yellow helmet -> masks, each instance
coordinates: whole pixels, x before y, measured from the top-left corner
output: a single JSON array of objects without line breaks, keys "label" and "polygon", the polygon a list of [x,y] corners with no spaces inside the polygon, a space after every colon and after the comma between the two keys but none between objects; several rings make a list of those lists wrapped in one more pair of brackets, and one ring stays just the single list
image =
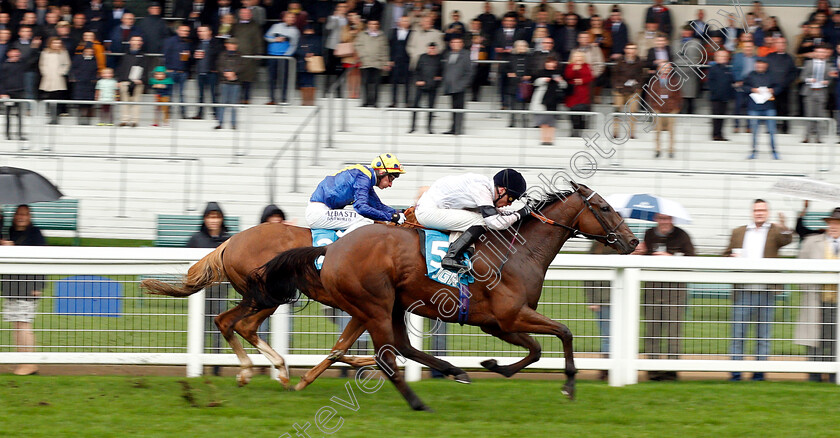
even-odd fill
[{"label": "yellow helmet", "polygon": [[378,156],[371,162],[371,166],[380,176],[386,174],[401,174],[405,173],[402,165],[396,157],[392,154],[385,153]]}]

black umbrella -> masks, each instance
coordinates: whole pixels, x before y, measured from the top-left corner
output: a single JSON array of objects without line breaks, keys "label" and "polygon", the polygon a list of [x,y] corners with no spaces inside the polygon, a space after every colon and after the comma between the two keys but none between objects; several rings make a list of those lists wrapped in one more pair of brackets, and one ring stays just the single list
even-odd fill
[{"label": "black umbrella", "polygon": [[53,201],[61,198],[63,195],[55,185],[38,173],[29,170],[11,167],[0,167],[0,204],[10,204],[15,205],[32,203],[46,201]]}]

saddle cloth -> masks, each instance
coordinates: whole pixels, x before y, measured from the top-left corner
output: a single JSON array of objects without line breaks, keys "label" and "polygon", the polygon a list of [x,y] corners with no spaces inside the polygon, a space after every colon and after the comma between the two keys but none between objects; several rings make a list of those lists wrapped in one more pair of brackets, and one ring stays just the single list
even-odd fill
[{"label": "saddle cloth", "polygon": [[[344,235],[345,230],[317,229],[311,229],[312,239],[312,247],[321,247],[326,246],[334,242]],[[320,256],[315,261],[316,269],[320,271],[322,267],[324,259],[324,256]]]},{"label": "saddle cloth", "polygon": [[[459,283],[466,284],[474,283],[475,279],[471,274],[459,274],[441,268],[441,262],[446,254],[450,244],[450,235],[441,231],[428,229],[424,230],[418,230],[421,236],[421,251],[426,261],[427,270],[426,276],[444,285],[459,288]],[[469,254],[464,257],[469,261]]]}]

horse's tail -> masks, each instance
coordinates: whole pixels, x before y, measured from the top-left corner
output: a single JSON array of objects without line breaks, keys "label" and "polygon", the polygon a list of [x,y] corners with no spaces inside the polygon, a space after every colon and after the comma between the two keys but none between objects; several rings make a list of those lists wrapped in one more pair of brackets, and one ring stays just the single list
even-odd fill
[{"label": "horse's tail", "polygon": [[226,275],[224,269],[222,255],[229,241],[224,242],[213,251],[189,268],[187,275],[183,279],[182,285],[178,286],[155,279],[146,279],[141,282],[141,287],[146,289],[150,294],[165,295],[176,297],[185,297],[195,293],[210,285],[226,280]]},{"label": "horse's tail", "polygon": [[256,269],[248,276],[246,284],[249,292],[248,296],[252,301],[251,306],[258,308],[268,308],[296,301],[298,290],[303,291],[309,290],[315,285],[320,285],[320,277],[315,265],[316,259],[326,254],[326,247],[302,247],[292,249],[281,253],[261,267]]}]

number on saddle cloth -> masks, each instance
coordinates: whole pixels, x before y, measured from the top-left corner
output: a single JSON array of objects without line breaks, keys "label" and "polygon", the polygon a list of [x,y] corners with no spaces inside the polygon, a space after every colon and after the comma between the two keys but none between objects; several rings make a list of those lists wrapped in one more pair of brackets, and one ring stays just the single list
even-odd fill
[{"label": "number on saddle cloth", "polygon": [[[312,239],[312,246],[317,247],[321,247],[326,246],[334,242],[344,235],[346,230],[316,229],[311,229]],[[315,261],[316,269],[320,271],[325,257],[320,255]]]},{"label": "number on saddle cloth", "polygon": [[[441,268],[441,261],[446,255],[450,243],[449,234],[436,230],[426,229],[428,230],[418,230],[423,238],[423,245],[421,252],[426,260],[427,270],[426,276],[442,284],[453,287],[458,287],[460,283],[469,284],[475,281],[474,277],[468,273],[458,274]],[[466,264],[470,264],[469,254],[465,254]]]}]

